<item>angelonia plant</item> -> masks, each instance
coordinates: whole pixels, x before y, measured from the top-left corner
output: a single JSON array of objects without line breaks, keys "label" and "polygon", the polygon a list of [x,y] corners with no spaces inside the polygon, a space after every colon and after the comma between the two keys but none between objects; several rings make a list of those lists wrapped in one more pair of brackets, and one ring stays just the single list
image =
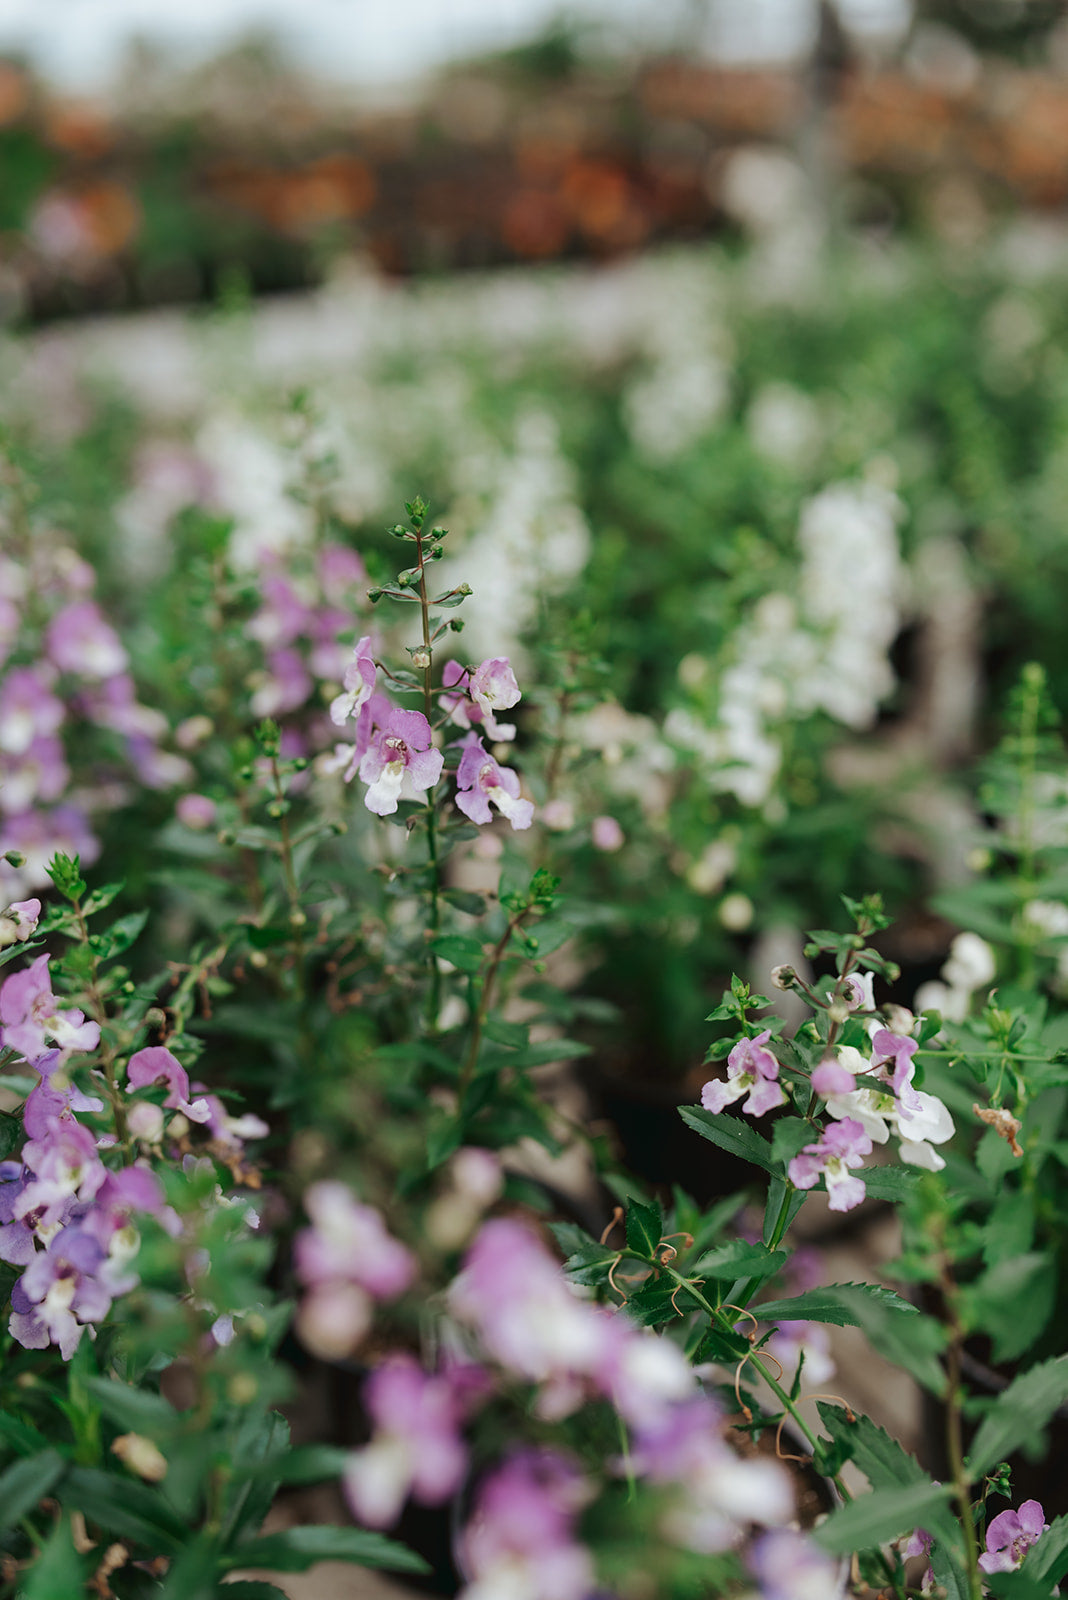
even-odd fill
[{"label": "angelonia plant", "polygon": [[[458,612],[470,586],[433,582],[447,536],[418,499],[391,531],[409,563],[343,610],[364,568],[326,527],[298,573],[270,558],[251,584],[216,557],[197,577],[210,618],[190,670],[207,710],[181,705],[174,736],[189,768],[140,905],[122,911],[121,881],[88,882],[76,853],[55,851],[39,894],[17,893],[0,913],[0,1269],[4,1300],[0,1411],[0,1596],[265,1600],[322,1559],[345,1560],[419,1578],[428,1562],[404,1535],[407,1503],[438,1509],[450,1537],[451,1591],[469,1600],[815,1600],[851,1595],[1048,1598],[1068,1567],[1068,1515],[1015,1485],[1068,1401],[1059,1296],[1068,1028],[1031,969],[1000,991],[992,945],[966,928],[950,957],[971,984],[953,1016],[890,1001],[900,974],[879,946],[890,922],[878,894],[843,900],[847,931],[813,931],[801,966],[775,968],[769,986],[802,1001],[808,1017],[793,1028],[739,976],[713,1011],[708,1082],[681,1119],[738,1186],[704,1207],[678,1187],[656,1196],[618,1169],[608,1140],[574,1123],[539,1089],[538,1069],[583,1053],[581,978],[553,958],[597,916],[561,893],[566,857],[549,811],[567,779],[562,717],[584,690],[574,661],[556,685],[528,685],[506,655],[467,659]],[[831,1389],[833,1327],[851,1326],[928,1391],[938,1423],[923,1461]],[[828,1282],[809,1224],[885,1206],[900,1215],[902,1251],[881,1282]],[[291,1440],[283,1409],[325,1370],[359,1393],[353,1437]],[[532,1143],[551,1156],[577,1151],[600,1199],[586,1216],[522,1156]],[[332,1520],[293,1523],[290,1487],[333,1484]],[[625,842],[606,814],[589,821],[595,848],[612,852]],[[3,862],[21,892],[26,858],[12,847]],[[413,621],[407,636],[365,604]]]}]

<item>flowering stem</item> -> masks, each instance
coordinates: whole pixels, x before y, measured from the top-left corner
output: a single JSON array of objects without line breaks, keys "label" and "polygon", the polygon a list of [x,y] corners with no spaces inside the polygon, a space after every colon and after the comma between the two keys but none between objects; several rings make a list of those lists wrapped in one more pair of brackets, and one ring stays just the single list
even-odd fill
[{"label": "flowering stem", "polygon": [[116,1066],[116,1053],[107,1036],[107,1009],[99,981],[99,958],[92,945],[85,916],[79,899],[73,899],[72,908],[77,921],[81,941],[88,953],[90,962],[89,980],[85,990],[88,1009],[100,1028],[100,1058],[104,1074],[107,1094],[114,1115],[116,1131],[120,1144],[128,1144],[128,1133],[123,1096],[117,1081]]},{"label": "flowering stem", "polygon": [[[415,539],[418,557],[419,591],[422,624],[423,682],[424,714],[428,724],[432,723],[434,709],[432,679],[432,647],[423,534],[421,526],[416,530]],[[440,866],[438,856],[434,787],[427,794],[427,845],[430,868],[430,892],[429,925],[431,936],[436,935],[440,927]],[[433,1031],[440,1010],[441,978],[436,957],[432,955],[430,988],[427,999],[426,1016],[428,1029]]]},{"label": "flowering stem", "polygon": [[982,1600],[982,1583],[978,1562],[979,1550],[970,1492],[970,1483],[965,1466],[962,1433],[962,1406],[961,1359],[964,1335],[958,1312],[958,1291],[949,1269],[948,1261],[944,1261],[941,1285],[945,1301],[951,1336],[946,1359],[946,1449],[964,1537],[970,1600]]},{"label": "flowering stem", "polygon": [[303,933],[303,928],[307,919],[300,902],[300,893],[294,863],[291,833],[283,785],[276,755],[272,753],[270,757],[270,770],[278,813],[280,843],[278,852],[289,905],[289,920],[292,931],[293,947],[298,985],[303,989],[305,955]]},{"label": "flowering stem", "polygon": [[458,1088],[461,1109],[466,1097],[477,1066],[483,1028],[490,1008],[496,978],[512,934],[522,921],[526,913],[522,912],[514,917],[510,917],[505,930],[494,947],[483,977],[481,994],[472,1025],[472,1032],[466,1056],[461,1070]]}]

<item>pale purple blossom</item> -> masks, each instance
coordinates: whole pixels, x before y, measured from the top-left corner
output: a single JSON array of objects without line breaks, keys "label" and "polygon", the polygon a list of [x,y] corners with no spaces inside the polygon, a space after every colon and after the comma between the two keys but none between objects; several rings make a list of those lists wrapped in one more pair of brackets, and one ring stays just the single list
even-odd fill
[{"label": "pale purple blossom", "polygon": [[416,791],[430,791],[440,778],[444,759],[441,751],[433,747],[430,724],[421,712],[390,707],[380,717],[359,763],[358,776],[368,787],[365,799],[366,808],[376,815],[395,814],[400,798],[416,798]]},{"label": "pale purple blossom", "polygon": [[198,793],[189,793],[179,796],[175,808],[177,819],[187,827],[194,830],[202,830],[212,827],[217,815],[217,803],[209,797]]},{"label": "pale purple blossom", "polygon": [[512,707],[521,699],[521,693],[508,658],[488,658],[470,673],[458,662],[451,660],[443,668],[443,683],[447,689],[458,689],[458,693],[442,694],[441,703],[454,723],[464,729],[479,727],[492,739],[499,742],[515,739],[516,729],[514,725],[496,721],[496,711]]},{"label": "pale purple blossom", "polygon": [[59,669],[88,680],[101,681],[123,672],[127,664],[127,655],[114,630],[105,620],[96,602],[83,598],[67,606],[53,616],[47,627],[45,638],[48,655]]},{"label": "pale purple blossom", "polygon": [[851,1176],[848,1169],[862,1166],[864,1156],[872,1152],[872,1141],[859,1122],[847,1119],[826,1128],[818,1142],[806,1146],[789,1162],[788,1177],[797,1188],[808,1189],[814,1187],[821,1175],[825,1178],[829,1210],[844,1211],[852,1209],[863,1201],[866,1191],[862,1180]]},{"label": "pale purple blossom", "polygon": [[328,603],[343,606],[349,599],[352,588],[367,582],[367,572],[364,562],[357,552],[345,546],[329,543],[320,548],[318,556],[318,577],[322,592]]},{"label": "pale purple blossom", "polygon": [[164,1046],[151,1046],[138,1051],[130,1058],[127,1069],[127,1087],[132,1090],[141,1089],[160,1083],[166,1085],[167,1093],[163,1102],[164,1108],[180,1110],[192,1122],[205,1123],[210,1119],[210,1110],[205,1099],[190,1100],[190,1087],[187,1073],[173,1053]]},{"label": "pale purple blossom", "polygon": [[979,1558],[979,1566],[987,1573],[1011,1571],[1020,1567],[1028,1550],[1048,1529],[1042,1505],[1033,1499],[1022,1503],[1018,1511],[1006,1510],[991,1520],[986,1532],[986,1550]]},{"label": "pale purple blossom", "polygon": [[51,1343],[57,1344],[64,1359],[69,1361],[80,1341],[84,1325],[104,1319],[116,1294],[124,1292],[134,1285],[127,1279],[117,1279],[104,1247],[75,1224],[63,1227],[34,1258],[12,1288],[9,1330],[14,1338],[27,1349],[44,1349]]},{"label": "pale purple blossom", "polygon": [[481,739],[469,734],[458,768],[456,804],[461,811],[477,824],[484,825],[492,820],[490,802],[510,821],[513,830],[522,830],[531,827],[534,810],[533,803],[520,797],[519,777],[511,768],[501,767],[485,749]]},{"label": "pale purple blossom", "polygon": [[393,1526],[408,1496],[425,1505],[443,1504],[462,1484],[468,1455],[460,1433],[462,1410],[459,1397],[445,1377],[427,1375],[409,1355],[395,1355],[372,1372],[364,1388],[364,1401],[375,1430],[369,1445],[350,1456],[341,1481],[355,1516],[368,1527],[381,1528]]},{"label": "pale purple blossom", "polygon": [[93,1021],[86,1021],[83,1013],[78,1009],[61,1010],[59,1000],[51,991],[48,955],[42,955],[34,960],[29,967],[11,975],[0,987],[0,1037],[4,1046],[13,1050],[32,1064],[55,1046],[66,1051],[90,1051],[96,1048],[100,1035],[99,1025]]},{"label": "pale purple blossom", "polygon": [[370,636],[364,636],[355,644],[353,661],[346,667],[343,680],[343,692],[334,698],[330,706],[330,716],[333,723],[341,726],[351,717],[358,717],[363,707],[368,704],[375,690],[377,671],[372,652]]},{"label": "pale purple blossom", "polygon": [[310,1286],[336,1279],[353,1280],[377,1298],[390,1299],[402,1293],[415,1277],[415,1262],[408,1249],[388,1233],[378,1211],[357,1201],[345,1184],[329,1179],[312,1184],[304,1195],[304,1205],[313,1225],[297,1234],[294,1245],[296,1271],[303,1284]]},{"label": "pale purple blossom", "polygon": [[841,1060],[834,1057],[826,1057],[815,1068],[811,1077],[811,1084],[814,1091],[824,1097],[835,1094],[851,1093],[856,1087],[856,1079],[854,1075]]},{"label": "pale purple blossom", "polygon": [[898,1099],[905,1106],[915,1108],[918,1103],[917,1092],[910,1085],[915,1070],[912,1058],[918,1048],[918,1042],[885,1029],[879,1029],[874,1032],[872,1040],[873,1049],[872,1066],[879,1076],[889,1083]]},{"label": "pale purple blossom", "polygon": [[703,1086],[701,1099],[703,1107],[717,1113],[744,1095],[749,1095],[742,1111],[752,1116],[759,1116],[785,1102],[786,1097],[778,1083],[779,1062],[765,1046],[771,1035],[770,1029],[766,1029],[754,1038],[744,1038],[736,1043],[727,1057],[727,1081],[711,1080]]},{"label": "pale purple blossom", "polygon": [[825,1600],[841,1591],[837,1563],[802,1533],[787,1529],[776,1529],[762,1536],[754,1545],[749,1558],[750,1567],[760,1584],[761,1600]]},{"label": "pale purple blossom", "polygon": [[495,1469],[480,1485],[473,1514],[462,1535],[459,1552],[461,1567],[467,1582],[457,1600],[503,1600],[504,1595],[519,1600],[587,1600],[596,1585],[591,1553],[573,1537],[576,1516],[588,1497],[589,1487],[571,1464],[553,1451],[524,1451]]},{"label": "pale purple blossom", "polygon": [[25,900],[12,902],[0,918],[0,947],[27,940],[31,938],[36,929],[41,913],[41,902],[37,897]]},{"label": "pale purple blossom", "polygon": [[861,1009],[866,1011],[875,1010],[874,994],[874,974],[869,971],[862,974],[858,973],[850,974],[845,980],[843,1000],[850,1011]]},{"label": "pale purple blossom", "polygon": [[625,836],[617,819],[609,815],[601,815],[594,818],[591,827],[591,837],[594,847],[603,853],[612,853],[619,850],[625,842]]},{"label": "pale purple blossom", "polygon": [[100,853],[100,844],[91,830],[85,813],[77,807],[63,805],[50,810],[39,808],[7,816],[0,815],[0,854],[17,849],[26,859],[18,870],[12,869],[7,879],[8,891],[28,890],[49,883],[47,868],[57,853],[80,858],[83,868],[95,862]]},{"label": "pale purple blossom", "polygon": [[266,673],[251,697],[250,707],[254,715],[261,717],[280,716],[297,709],[307,701],[314,687],[312,679],[300,653],[288,646],[268,651]]},{"label": "pale purple blossom", "polygon": [[8,672],[0,688],[0,750],[16,757],[27,750],[36,738],[54,734],[63,722],[65,715],[64,703],[52,693],[51,686],[55,676],[54,669],[41,662],[35,667],[17,667]]}]

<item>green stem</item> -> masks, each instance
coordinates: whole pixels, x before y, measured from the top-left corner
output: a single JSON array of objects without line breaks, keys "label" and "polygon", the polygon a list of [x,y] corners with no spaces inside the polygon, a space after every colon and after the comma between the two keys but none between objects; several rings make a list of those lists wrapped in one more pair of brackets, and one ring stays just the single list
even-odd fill
[{"label": "green stem", "polygon": [[464,1103],[476,1070],[481,1045],[482,1033],[492,1000],[495,982],[513,932],[520,924],[525,913],[509,919],[505,930],[494,947],[483,976],[481,993],[473,1021],[471,1037],[460,1074],[458,1087],[460,1108]]},{"label": "green stem", "polygon": [[72,908],[77,919],[81,942],[89,952],[90,964],[90,978],[85,990],[88,1009],[100,1028],[100,1059],[104,1074],[107,1095],[113,1112],[117,1137],[122,1145],[128,1144],[128,1132],[123,1094],[117,1080],[116,1053],[107,1037],[106,1029],[108,1020],[105,1000],[99,981],[99,959],[91,943],[87,923],[79,900],[73,900]]},{"label": "green stem", "polygon": [[957,1309],[957,1290],[946,1263],[943,1268],[942,1287],[947,1307],[951,1338],[947,1351],[946,1373],[947,1381],[946,1404],[946,1447],[964,1538],[970,1600],[982,1600],[982,1581],[978,1564],[979,1547],[970,1493],[970,1481],[965,1467],[962,1432],[962,1405],[961,1358],[964,1336]]}]

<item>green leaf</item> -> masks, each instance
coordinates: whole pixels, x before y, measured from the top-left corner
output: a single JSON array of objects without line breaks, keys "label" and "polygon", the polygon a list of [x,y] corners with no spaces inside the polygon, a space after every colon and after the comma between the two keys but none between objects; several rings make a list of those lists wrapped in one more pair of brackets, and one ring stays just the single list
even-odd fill
[{"label": "green leaf", "polygon": [[861,1169],[854,1175],[864,1181],[868,1197],[898,1203],[906,1200],[914,1194],[921,1179],[920,1171],[904,1166],[886,1166]]},{"label": "green leaf", "polygon": [[1024,1572],[1037,1581],[1051,1584],[1058,1582],[1068,1571],[1068,1516],[1059,1516],[1051,1523],[1047,1531],[1025,1557]]},{"label": "green leaf", "polygon": [[222,1564],[224,1570],[252,1566],[269,1568],[281,1572],[303,1572],[323,1560],[350,1561],[361,1565],[400,1572],[423,1573],[430,1570],[423,1558],[397,1542],[378,1533],[356,1528],[315,1525],[293,1528],[255,1538],[227,1553]]},{"label": "green leaf", "polygon": [[215,1600],[218,1590],[216,1582],[220,1569],[220,1560],[218,1546],[214,1538],[201,1534],[188,1543],[169,1569],[160,1592],[160,1600]]},{"label": "green leaf", "polygon": [[234,1582],[221,1584],[217,1591],[216,1600],[289,1600],[284,1591],[264,1580],[239,1580]]},{"label": "green leaf", "polygon": [[934,1318],[919,1312],[911,1316],[902,1316],[900,1310],[870,1295],[867,1286],[838,1285],[837,1291],[876,1350],[891,1362],[907,1371],[934,1394],[941,1395],[945,1389],[945,1376],[938,1358],[947,1341],[947,1332]]},{"label": "green leaf", "polygon": [[869,1549],[910,1532],[918,1526],[926,1526],[930,1516],[944,1505],[952,1491],[949,1485],[937,1485],[927,1478],[906,1485],[876,1490],[836,1509],[810,1536],[831,1554],[848,1554],[856,1550]]},{"label": "green leaf", "polygon": [[685,1123],[700,1135],[726,1151],[769,1172],[774,1172],[776,1166],[770,1143],[740,1118],[720,1113],[713,1113],[703,1108],[680,1106],[678,1111]]},{"label": "green leaf", "polygon": [[801,1117],[783,1116],[776,1121],[773,1128],[772,1142],[772,1154],[775,1161],[785,1166],[801,1149],[804,1145],[812,1141],[813,1133],[810,1125]]},{"label": "green leaf", "polygon": [[149,1556],[178,1554],[188,1540],[189,1528],[164,1501],[159,1491],[123,1475],[86,1467],[75,1467],[69,1471],[64,1483],[64,1503],[83,1512],[89,1522],[97,1525],[107,1539],[116,1538],[141,1546]]},{"label": "green leaf", "polygon": [[280,1459],[273,1457],[259,1469],[260,1473],[265,1473],[280,1483],[301,1485],[321,1482],[338,1478],[351,1457],[352,1452],[336,1446],[313,1444],[291,1450]]},{"label": "green leaf", "polygon": [[971,1600],[970,1584],[958,1550],[943,1539],[936,1539],[929,1553],[929,1559],[938,1587],[945,1590],[946,1600]]},{"label": "green leaf", "polygon": [[158,1439],[177,1430],[186,1418],[157,1393],[121,1382],[97,1377],[88,1380],[87,1387],[96,1399],[104,1416],[124,1430],[135,1432]]},{"label": "green leaf", "polygon": [[121,880],[94,889],[88,896],[83,905],[83,914],[86,918],[107,907],[121,893],[125,886],[125,881]]},{"label": "green leaf", "polygon": [[628,1247],[644,1257],[652,1257],[663,1235],[663,1218],[661,1209],[658,1203],[646,1204],[633,1200],[627,1210],[626,1225],[626,1235]]},{"label": "green leaf", "polygon": [[[762,1321],[808,1321],[843,1326],[860,1326],[855,1301],[849,1297],[849,1292],[868,1297],[904,1314],[916,1315],[916,1307],[895,1292],[880,1285],[861,1283],[849,1283],[840,1285],[831,1285],[805,1292],[796,1297],[757,1304],[752,1308]],[[839,1290],[847,1291],[846,1295],[839,1294]]]},{"label": "green leaf", "polygon": [[768,1277],[785,1265],[789,1258],[788,1253],[782,1250],[770,1251],[764,1244],[755,1244],[742,1240],[733,1240],[704,1253],[695,1261],[687,1264],[687,1275],[693,1277],[706,1277],[729,1280],[740,1278],[754,1279]]},{"label": "green leaf", "polygon": [[486,1038],[508,1048],[519,1048],[527,1045],[529,1038],[529,1026],[525,1024],[510,1022],[491,1016],[485,1019],[482,1032]]},{"label": "green leaf", "polygon": [[817,1409],[822,1423],[836,1444],[846,1447],[848,1456],[865,1475],[873,1489],[891,1488],[930,1481],[922,1467],[893,1437],[865,1416],[855,1416],[852,1421],[841,1406],[818,1400]]},{"label": "green leaf", "polygon": [[65,1471],[68,1463],[53,1449],[46,1449],[40,1453],[14,1462],[0,1474],[0,1530],[12,1527],[50,1492]]},{"label": "green leaf", "polygon": [[1025,1570],[991,1575],[986,1580],[989,1591],[1000,1600],[1050,1600],[1051,1590],[1048,1584],[1038,1582]]},{"label": "green leaf", "polygon": [[994,1361],[1010,1361],[1023,1354],[1044,1330],[1053,1312],[1056,1289],[1056,1271],[1054,1262],[1042,1252],[1029,1252],[997,1263],[960,1291],[960,1300],[968,1330],[980,1330],[991,1338]]},{"label": "green leaf", "polygon": [[652,1327],[675,1319],[686,1312],[696,1309],[696,1303],[690,1297],[688,1305],[685,1291],[680,1290],[674,1303],[671,1296],[675,1293],[675,1285],[662,1279],[656,1280],[651,1278],[627,1298],[625,1309],[627,1314],[640,1325]]},{"label": "green leaf", "polygon": [[447,961],[461,972],[472,974],[479,971],[483,962],[482,944],[476,938],[460,935],[443,935],[431,941],[430,948],[436,955]]},{"label": "green leaf", "polygon": [[77,1554],[74,1546],[68,1517],[63,1516],[57,1523],[18,1591],[21,1600],[70,1600],[84,1593],[84,1585],[87,1575],[85,1558]]},{"label": "green leaf", "polygon": [[90,945],[99,958],[108,959],[123,952],[133,945],[144,927],[148,914],[147,908],[127,914],[120,918],[102,933],[90,937]]},{"label": "green leaf", "polygon": [[486,909],[487,902],[485,896],[477,892],[451,888],[443,891],[443,897],[450,905],[467,914],[477,916],[482,914]]},{"label": "green leaf", "polygon": [[973,1441],[967,1465],[970,1478],[977,1479],[998,1462],[1023,1445],[1035,1446],[1041,1438],[1041,1432],[1059,1406],[1068,1400],[1068,1354],[1038,1365],[1013,1380],[987,1411]]}]

